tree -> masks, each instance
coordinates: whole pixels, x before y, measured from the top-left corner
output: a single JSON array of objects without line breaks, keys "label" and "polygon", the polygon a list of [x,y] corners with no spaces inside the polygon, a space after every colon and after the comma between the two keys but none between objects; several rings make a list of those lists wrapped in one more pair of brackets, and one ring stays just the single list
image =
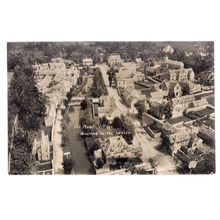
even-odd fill
[{"label": "tree", "polygon": [[96,161],[96,167],[99,169],[103,167],[104,163],[103,159],[101,158],[97,158]]},{"label": "tree", "polygon": [[95,97],[100,97],[102,95],[107,95],[108,93],[108,92],[105,85],[102,75],[101,70],[98,68],[97,68],[94,75],[93,81],[92,96]]},{"label": "tree", "polygon": [[13,144],[11,152],[10,169],[9,173],[10,172],[12,174],[29,174],[30,172],[30,167],[31,163],[30,156],[32,148],[32,144],[31,144],[33,141],[32,132],[23,131],[23,129],[19,128],[16,131],[16,132],[13,139]]},{"label": "tree", "polygon": [[[39,129],[41,123],[45,115],[46,109],[45,105],[46,101],[46,97],[38,91],[34,77],[34,73],[32,68],[29,64],[25,66],[16,68],[12,79],[10,87],[8,97],[9,95],[9,106],[13,106],[18,114],[18,118],[22,126],[26,130],[31,130],[29,129],[35,130]],[[10,115],[13,112],[9,112]]]},{"label": "tree", "polygon": [[81,83],[83,82],[83,79],[81,75],[78,79],[77,77],[77,84],[78,86],[82,84]]},{"label": "tree", "polygon": [[144,103],[142,102],[137,101],[139,102],[135,103],[135,105],[134,105],[136,108],[138,112],[138,116],[141,120],[142,119],[144,111],[145,111]]},{"label": "tree", "polygon": [[206,174],[215,173],[215,154],[210,152],[210,153],[204,155],[204,157],[199,161],[197,163],[196,167],[192,170],[192,174]]},{"label": "tree", "polygon": [[72,168],[73,170],[73,164],[74,166],[72,159],[69,159],[65,158],[63,163],[64,173],[67,174],[71,174]]},{"label": "tree", "polygon": [[109,120],[105,117],[107,116],[102,116],[104,117],[100,118],[100,124],[104,127],[108,126],[109,124]]},{"label": "tree", "polygon": [[109,75],[108,78],[110,87],[112,85],[112,81],[114,80],[116,76],[115,71],[113,68],[109,68],[111,69],[107,71],[107,74]]},{"label": "tree", "polygon": [[17,175],[25,175],[30,174],[30,155],[28,151],[22,146],[15,146],[17,147],[13,147],[11,154],[10,169],[10,174]]},{"label": "tree", "polygon": [[135,128],[132,121],[129,117],[122,115],[121,114],[122,130],[124,132],[123,136],[125,140],[129,142],[133,140],[133,136],[135,135]]},{"label": "tree", "polygon": [[167,102],[169,103],[165,104],[165,106],[163,106],[163,114],[165,115],[165,119],[169,119],[172,118],[173,108],[171,102]]},{"label": "tree", "polygon": [[97,89],[92,89],[92,91],[91,95],[95,98],[97,98],[101,96],[101,89],[99,88],[95,88]]},{"label": "tree", "polygon": [[122,122],[120,118],[119,117],[115,117],[113,120],[112,124],[111,124],[113,128],[122,128]]},{"label": "tree", "polygon": [[84,110],[88,108],[89,104],[88,100],[86,97],[85,99],[81,101],[80,106],[81,106],[81,110]]}]

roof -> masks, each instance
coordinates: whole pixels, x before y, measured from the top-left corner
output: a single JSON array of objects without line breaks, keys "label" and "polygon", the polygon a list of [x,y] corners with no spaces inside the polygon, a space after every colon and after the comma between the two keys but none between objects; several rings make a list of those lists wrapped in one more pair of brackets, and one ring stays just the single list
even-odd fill
[{"label": "roof", "polygon": [[163,48],[163,52],[167,53],[171,53],[171,55],[174,51],[174,49],[169,45],[168,45]]},{"label": "roof", "polygon": [[128,86],[122,94],[124,99],[125,99],[130,103],[135,99],[139,100],[143,100],[147,98],[145,97],[147,96],[139,94],[137,90],[130,86]]},{"label": "roof", "polygon": [[184,95],[186,96],[176,97],[178,98],[173,98],[172,101],[173,105],[179,104],[183,104],[191,102],[195,100],[195,99],[194,95]]},{"label": "roof", "polygon": [[86,62],[92,62],[93,61],[92,58],[86,58],[88,57],[85,58],[81,61]]},{"label": "roof", "polygon": [[51,82],[52,78],[50,75],[46,75],[42,80],[37,83],[37,85],[41,88],[43,88],[48,87],[50,82]]},{"label": "roof", "polygon": [[136,145],[128,145],[126,141],[120,136],[111,136],[113,137],[109,137],[105,143],[103,149],[106,156],[112,156],[116,157],[121,156],[135,156],[135,154],[142,151],[142,148]]},{"label": "roof", "polygon": [[185,141],[190,140],[190,136],[189,133],[183,132],[184,131],[179,131],[179,132],[172,134],[168,135],[170,136],[168,137],[171,144],[177,142],[177,143]]},{"label": "roof", "polygon": [[135,59],[136,63],[138,63],[142,62],[142,59],[141,58],[137,58]]},{"label": "roof", "polygon": [[184,63],[180,61],[172,60],[171,60],[167,57],[165,57],[165,59],[161,61],[160,61],[156,63],[163,66],[165,65],[169,65],[177,67],[179,69],[185,68],[184,67]]},{"label": "roof", "polygon": [[165,132],[172,133],[176,133],[178,131],[174,126],[167,122],[166,122],[162,128]]},{"label": "roof", "polygon": [[150,106],[154,107],[158,107],[161,106],[161,103],[156,101],[151,101],[150,104]]},{"label": "roof", "polygon": [[97,158],[101,158],[102,156],[102,149],[99,149],[94,151],[94,156]]},{"label": "roof", "polygon": [[170,81],[164,80],[161,84],[161,85],[165,85],[167,90],[170,88]]},{"label": "roof", "polygon": [[120,79],[131,78],[132,72],[131,73],[130,69],[123,67],[118,70],[120,71],[116,73],[116,79]]},{"label": "roof", "polygon": [[114,60],[121,60],[121,58],[119,54],[111,54],[108,59],[108,62],[110,62]]},{"label": "roof", "polygon": [[157,98],[161,99],[168,94],[167,93],[166,91],[156,91],[154,92],[150,92],[150,97],[153,98]]},{"label": "roof", "polygon": [[180,84],[176,81],[171,81],[169,85],[169,90],[172,91],[173,91],[176,86],[180,86],[178,87],[181,88]]},{"label": "roof", "polygon": [[203,99],[197,100],[192,102],[193,107],[197,107],[205,105],[208,105],[208,102],[206,98],[201,98]]}]

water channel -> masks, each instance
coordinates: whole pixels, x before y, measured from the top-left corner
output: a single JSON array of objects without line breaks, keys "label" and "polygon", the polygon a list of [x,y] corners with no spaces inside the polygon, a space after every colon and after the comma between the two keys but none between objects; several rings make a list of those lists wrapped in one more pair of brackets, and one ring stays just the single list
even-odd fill
[{"label": "water channel", "polygon": [[65,134],[68,138],[65,148],[69,150],[71,154],[74,164],[73,170],[75,174],[94,174],[94,170],[90,161],[87,155],[86,149],[83,140],[80,136],[79,120],[80,118],[80,106],[70,106],[67,113],[66,122],[66,130]]}]

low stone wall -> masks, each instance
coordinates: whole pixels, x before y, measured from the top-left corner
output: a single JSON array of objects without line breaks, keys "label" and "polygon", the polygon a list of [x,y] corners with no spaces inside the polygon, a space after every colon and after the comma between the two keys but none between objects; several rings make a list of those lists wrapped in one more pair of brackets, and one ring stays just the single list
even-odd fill
[{"label": "low stone wall", "polygon": [[164,123],[163,121],[156,118],[146,113],[144,113],[142,121],[143,121],[143,125],[146,124],[146,125],[150,125],[154,123],[156,123],[157,128],[160,129],[163,127]]}]

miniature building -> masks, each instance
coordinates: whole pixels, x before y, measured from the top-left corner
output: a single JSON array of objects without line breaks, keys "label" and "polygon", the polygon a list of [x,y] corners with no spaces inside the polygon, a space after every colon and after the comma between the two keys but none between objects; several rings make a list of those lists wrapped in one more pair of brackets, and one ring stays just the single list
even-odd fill
[{"label": "miniature building", "polygon": [[64,63],[62,62],[53,62],[49,63],[37,64],[33,65],[33,68],[37,76],[39,77],[47,75],[54,76],[59,72],[64,72],[66,68]]},{"label": "miniature building", "polygon": [[162,129],[162,136],[165,141],[166,139],[166,147],[168,147],[172,156],[173,156],[179,153],[185,153],[182,151],[182,147],[186,147],[187,149],[194,148],[198,148],[201,146],[202,142],[202,141],[197,135],[198,131],[199,130],[192,127],[186,127],[182,128],[179,130],[166,123]]},{"label": "miniature building", "polygon": [[145,74],[141,72],[135,72],[135,74],[133,75],[133,79],[136,83],[136,81],[141,81],[145,80]]},{"label": "miniature building", "polygon": [[185,96],[184,96],[173,98],[171,102],[172,102],[173,110],[173,116],[172,116],[173,118],[181,116],[186,109],[189,108],[191,102],[195,101],[195,97],[192,95],[187,95]]},{"label": "miniature building", "polygon": [[134,81],[132,77],[132,74],[129,69],[125,68],[120,68],[119,72],[117,73],[116,74],[116,85],[118,89],[124,89],[129,86],[130,86],[134,88]]},{"label": "miniature building", "polygon": [[142,154],[142,147],[134,145],[128,145],[126,141],[120,136],[115,136],[113,137],[109,137],[103,145],[102,147],[106,160],[107,163],[110,164],[114,164],[118,157],[119,158],[130,158],[128,159],[140,157]]},{"label": "miniature building", "polygon": [[175,69],[169,70],[170,77],[170,81],[176,81],[181,82],[194,81],[195,74],[192,69],[193,68],[188,68],[190,69],[177,69],[177,70]]},{"label": "miniature building", "polygon": [[46,75],[41,81],[37,82],[37,85],[39,89],[42,93],[46,93],[47,89],[49,86],[50,82],[51,82],[53,77],[49,75]]},{"label": "miniature building", "polygon": [[171,97],[175,97],[174,98],[182,96],[182,89],[180,85],[177,81],[172,81],[174,82],[170,82],[169,85],[168,95]]},{"label": "miniature building", "polygon": [[[49,128],[47,129],[41,130],[40,136],[39,139],[35,138],[34,140],[32,154],[38,157],[38,161],[48,161],[53,159],[53,146],[49,136],[51,131],[51,128]],[[45,133],[46,130],[48,130],[48,133]]]},{"label": "miniature building", "polygon": [[105,96],[101,97],[100,100],[101,105],[102,106],[98,107],[98,116],[101,117],[106,116],[107,120],[108,119],[111,123],[115,117],[121,114],[120,110],[118,109],[116,105],[115,100],[113,97]]},{"label": "miniature building", "polygon": [[144,95],[142,95],[136,90],[131,86],[127,86],[129,87],[126,87],[124,91],[123,91],[121,95],[123,99],[123,100],[126,104],[127,106],[131,108],[135,106],[134,105],[137,101],[141,101],[146,100],[146,96]]},{"label": "miniature building", "polygon": [[137,63],[143,62],[141,58],[136,58],[135,61]]},{"label": "miniature building", "polygon": [[93,60],[90,58],[85,58],[82,60],[83,66],[92,66],[93,64]]},{"label": "miniature building", "polygon": [[115,54],[111,54],[108,59],[108,64],[110,67],[114,67],[116,65],[122,66],[120,65],[124,62],[123,61],[120,56],[121,55]]},{"label": "miniature building", "polygon": [[161,91],[150,92],[147,96],[147,99],[148,97],[149,101],[153,101],[162,102],[164,98],[165,97],[169,94],[168,93],[167,91],[159,90]]},{"label": "miniature building", "polygon": [[190,108],[198,108],[195,110],[200,110],[206,108],[208,106],[208,102],[206,98],[201,98],[203,99],[193,101],[190,105]]},{"label": "miniature building", "polygon": [[156,101],[152,101],[152,103],[151,101],[149,105],[150,111],[150,113],[154,116],[160,119],[164,119],[165,116],[164,115],[163,110],[162,112],[163,104]]},{"label": "miniature building", "polygon": [[165,57],[164,60],[163,60],[157,63],[163,67],[169,68],[172,69],[183,69],[184,67],[184,63],[179,61],[171,60],[167,57]]},{"label": "miniature building", "polygon": [[169,45],[168,45],[164,47],[162,51],[165,53],[168,53],[172,54],[174,51],[174,49]]},{"label": "miniature building", "polygon": [[200,84],[196,84],[192,82],[188,81],[186,82],[182,82],[181,85],[184,92],[185,90],[185,94],[189,94],[188,95],[196,93],[201,91],[201,86]]},{"label": "miniature building", "polygon": [[155,71],[155,74],[157,78],[166,79],[170,81],[176,81],[181,82],[194,81],[195,74],[192,69],[193,68],[184,68],[184,66],[183,62],[176,61],[172,60],[169,60],[166,56],[165,60],[156,63],[157,65],[157,67]]},{"label": "miniature building", "polygon": [[199,128],[199,131],[198,136],[212,145],[214,145],[215,141],[215,129],[214,120],[210,120],[210,118],[206,123],[202,124]]}]

